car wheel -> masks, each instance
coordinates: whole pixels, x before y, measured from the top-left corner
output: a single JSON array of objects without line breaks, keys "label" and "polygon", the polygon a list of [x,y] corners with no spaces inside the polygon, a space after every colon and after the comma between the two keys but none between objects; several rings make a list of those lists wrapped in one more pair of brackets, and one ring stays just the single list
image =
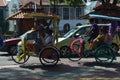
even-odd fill
[{"label": "car wheel", "polygon": [[17,46],[15,45],[11,46],[8,48],[8,53],[11,55],[15,55],[17,52]]},{"label": "car wheel", "polygon": [[66,57],[68,53],[69,54],[71,52],[70,48],[68,46],[64,46],[60,48],[61,57]]}]

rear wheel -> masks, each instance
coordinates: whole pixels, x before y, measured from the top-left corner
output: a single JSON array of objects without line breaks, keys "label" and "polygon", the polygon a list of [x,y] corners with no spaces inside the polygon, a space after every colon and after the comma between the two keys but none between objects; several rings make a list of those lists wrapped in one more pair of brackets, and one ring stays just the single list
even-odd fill
[{"label": "rear wheel", "polygon": [[47,66],[53,66],[57,64],[59,60],[59,53],[57,49],[53,47],[47,47],[43,49],[42,49],[39,54],[39,59],[42,65]]},{"label": "rear wheel", "polygon": [[112,48],[106,45],[103,45],[99,47],[98,48],[96,51],[96,56],[95,54],[96,57],[95,58],[97,63],[102,64],[100,65],[104,65],[111,64],[112,63],[115,57],[114,53],[113,52]]}]

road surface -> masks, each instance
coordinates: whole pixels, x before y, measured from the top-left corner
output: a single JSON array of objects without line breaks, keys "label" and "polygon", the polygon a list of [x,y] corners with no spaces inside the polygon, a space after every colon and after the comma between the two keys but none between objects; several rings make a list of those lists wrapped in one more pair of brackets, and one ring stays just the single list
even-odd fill
[{"label": "road surface", "polygon": [[36,57],[31,57],[29,61],[28,59],[28,62],[24,64],[18,64],[14,63],[11,59],[11,57],[7,56],[0,56],[0,80],[28,80],[26,79],[33,80],[69,80],[69,79],[71,80],[89,78],[108,78],[112,80],[114,78],[120,78],[120,58],[118,55],[117,60],[115,60],[111,65],[105,66],[101,66],[97,64],[96,63],[94,58],[84,58],[78,62],[74,62],[70,61],[69,60],[65,58],[61,58],[57,65],[55,66],[49,67],[45,67],[40,63],[38,58]]}]

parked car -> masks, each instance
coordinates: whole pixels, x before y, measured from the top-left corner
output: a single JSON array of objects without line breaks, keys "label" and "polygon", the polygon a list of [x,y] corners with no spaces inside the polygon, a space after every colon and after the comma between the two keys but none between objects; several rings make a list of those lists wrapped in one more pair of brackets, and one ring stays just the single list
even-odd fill
[{"label": "parked car", "polygon": [[20,40],[21,42],[21,38],[25,36],[32,31],[30,30],[26,32],[20,36],[16,38],[7,39],[3,41],[3,45],[4,46],[0,47],[0,51],[7,52],[10,54],[16,54],[17,49],[17,45]]},{"label": "parked car", "polygon": [[[60,50],[61,52],[61,56],[65,56],[65,54],[70,50],[68,50],[71,42],[73,41],[71,40],[75,40],[74,39],[79,37],[81,35],[85,34],[85,32],[86,32],[91,29],[90,28],[91,25],[89,24],[90,25],[86,25],[76,26],[76,27],[72,29],[62,37],[58,39],[58,43],[57,46]],[[116,39],[114,39],[112,44],[116,51],[120,50],[119,49],[119,46],[118,46],[120,43],[118,40],[116,43]],[[110,24],[98,24],[99,27],[108,27],[109,29]],[[79,36],[78,37],[78,35],[79,35]]]}]

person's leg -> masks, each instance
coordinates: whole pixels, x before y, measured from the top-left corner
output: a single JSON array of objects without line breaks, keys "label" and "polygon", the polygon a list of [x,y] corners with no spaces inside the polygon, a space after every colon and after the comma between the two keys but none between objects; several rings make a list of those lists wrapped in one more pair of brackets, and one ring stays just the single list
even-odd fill
[{"label": "person's leg", "polygon": [[34,43],[34,47],[36,52],[39,52],[42,48],[43,43],[41,39],[39,40]]},{"label": "person's leg", "polygon": [[98,43],[98,41],[96,39],[94,40],[90,43],[89,48],[91,50],[96,48]]}]

